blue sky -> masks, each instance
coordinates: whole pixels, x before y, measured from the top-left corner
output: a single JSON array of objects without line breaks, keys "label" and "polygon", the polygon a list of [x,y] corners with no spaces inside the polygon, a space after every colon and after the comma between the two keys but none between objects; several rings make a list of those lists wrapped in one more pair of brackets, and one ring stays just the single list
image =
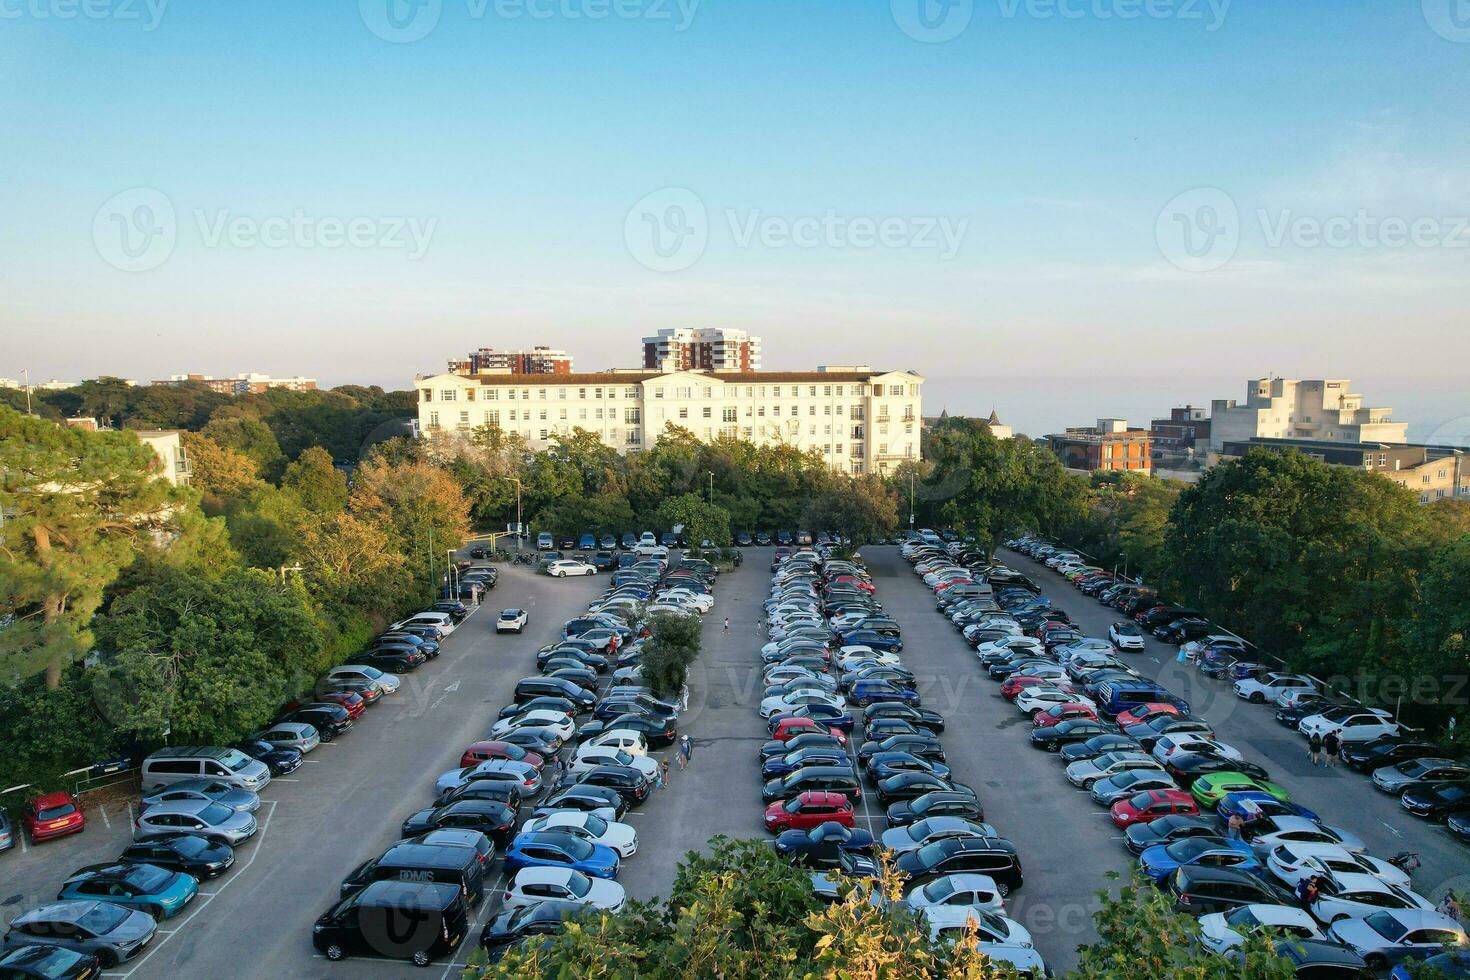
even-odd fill
[{"label": "blue sky", "polygon": [[[1364,391],[1442,391],[1418,410],[1445,420],[1463,416],[1470,250],[1467,113],[1470,102],[1470,9],[1456,22],[1454,0],[1272,3],[1114,0],[744,4],[666,0],[424,0],[394,9],[418,40],[392,44],[386,0],[322,3],[89,0],[94,17],[72,16],[74,0],[0,0],[0,104],[8,178],[0,184],[0,320],[7,337],[0,375],[157,377],[181,371],[307,373],[326,381],[400,384],[470,346],[542,342],[570,349],[587,370],[630,363],[640,335],[666,325],[730,325],[764,335],[769,368],[856,361],[918,369],[988,411],[987,382],[1117,378],[1130,394],[1200,378],[1197,400],[1237,395],[1247,375],[1352,376]],[[652,253],[640,234],[697,228],[670,257]],[[1182,253],[1172,237],[1195,225],[1204,254]],[[1390,246],[1395,222],[1420,228],[1414,242]],[[1328,246],[1312,233],[1335,222],[1345,238]],[[876,245],[863,235],[886,222],[891,237]],[[168,225],[170,236],[119,240]]]}]

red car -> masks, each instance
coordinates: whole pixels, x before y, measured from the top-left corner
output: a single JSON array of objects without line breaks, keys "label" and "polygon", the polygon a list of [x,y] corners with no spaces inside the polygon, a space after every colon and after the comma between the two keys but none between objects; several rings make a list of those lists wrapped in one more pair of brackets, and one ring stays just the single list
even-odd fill
[{"label": "red car", "polygon": [[778,834],[790,829],[808,830],[826,822],[836,822],[848,828],[854,827],[854,811],[852,801],[843,793],[808,791],[799,794],[790,800],[773,802],[765,811],[764,823],[767,830]]},{"label": "red car", "polygon": [[818,732],[831,735],[837,738],[841,744],[846,745],[846,737],[842,732],[828,727],[810,718],[802,717],[784,718],[772,732],[772,736],[775,740],[786,741],[800,734],[808,732]]},{"label": "red car", "polygon": [[64,791],[56,791],[33,798],[22,806],[20,814],[21,822],[32,842],[39,842],[84,831],[86,820],[81,808],[72,795]]},{"label": "red car", "polygon": [[511,743],[495,740],[483,740],[472,743],[463,753],[459,763],[461,767],[473,766],[490,759],[503,759],[522,762],[541,770],[545,760],[540,754],[526,750]]},{"label": "red car", "polygon": [[1120,828],[1126,828],[1135,823],[1146,822],[1165,815],[1199,815],[1198,805],[1189,792],[1178,790],[1149,790],[1138,793],[1127,799],[1114,803],[1110,809],[1113,822]]},{"label": "red car", "polygon": [[1029,687],[1048,683],[1047,679],[1025,674],[1012,674],[1001,684],[1000,692],[1007,700],[1015,700],[1024,689]]},{"label": "red car", "polygon": [[321,701],[337,704],[348,712],[349,718],[354,720],[360,717],[366,709],[367,703],[361,696],[353,692],[332,692],[321,695]]},{"label": "red car", "polygon": [[1036,712],[1033,716],[1034,727],[1041,728],[1050,727],[1069,720],[1078,719],[1099,720],[1094,708],[1080,702],[1064,702]]},{"label": "red car", "polygon": [[1179,708],[1174,705],[1165,703],[1144,703],[1135,706],[1117,715],[1115,720],[1121,728],[1125,729],[1131,725],[1144,724],[1153,719],[1165,715],[1177,715],[1181,713]]}]

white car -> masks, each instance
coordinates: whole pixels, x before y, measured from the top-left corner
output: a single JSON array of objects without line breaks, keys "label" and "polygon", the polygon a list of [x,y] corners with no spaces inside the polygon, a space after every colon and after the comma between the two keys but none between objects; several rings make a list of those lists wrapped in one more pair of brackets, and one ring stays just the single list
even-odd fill
[{"label": "white car", "polygon": [[1238,907],[1227,913],[1210,913],[1199,918],[1199,942],[1216,953],[1223,953],[1244,944],[1249,934],[1266,928],[1290,938],[1325,941],[1325,937],[1318,925],[1306,911],[1296,907],[1281,905],[1252,904]]},{"label": "white car", "polygon": [[1138,770],[1149,770],[1163,773],[1160,762],[1144,752],[1114,751],[1092,758],[1069,763],[1064,772],[1069,784],[1088,790],[1095,781],[1124,772]]},{"label": "white car", "polygon": [[1245,678],[1234,683],[1234,691],[1237,697],[1257,704],[1273,701],[1283,692],[1289,690],[1303,690],[1318,691],[1317,685],[1311,679],[1304,676],[1272,672],[1258,678]]},{"label": "white car", "polygon": [[565,741],[572,738],[576,727],[572,717],[563,712],[547,709],[534,709],[496,722],[491,731],[491,738],[498,738],[517,729],[527,727],[536,727],[547,728],[553,731]]},{"label": "white car", "polygon": [[819,691],[804,691],[765,699],[760,703],[759,713],[762,718],[769,718],[775,714],[789,712],[808,704],[822,704],[841,709],[846,705],[843,697]]},{"label": "white car", "polygon": [[1278,845],[1266,855],[1265,864],[1275,877],[1290,887],[1294,887],[1300,880],[1313,874],[1370,874],[1400,888],[1412,887],[1409,874],[1381,859],[1364,854],[1354,854],[1335,844],[1292,843]]},{"label": "white car", "polygon": [[1196,733],[1170,733],[1162,736],[1156,741],[1152,751],[1153,757],[1162,763],[1176,753],[1205,753],[1219,756],[1235,761],[1244,761],[1241,753],[1228,744],[1204,737]]},{"label": "white car", "polygon": [[1380,910],[1407,909],[1433,910],[1434,906],[1428,900],[1409,889],[1391,885],[1376,876],[1367,874],[1343,873],[1326,875],[1319,880],[1319,897],[1309,910],[1320,923],[1330,924],[1342,919],[1366,916]]},{"label": "white car", "polygon": [[1315,734],[1325,736],[1329,732],[1335,731],[1343,741],[1371,740],[1385,735],[1398,734],[1399,725],[1393,721],[1390,713],[1381,709],[1366,709],[1344,706],[1331,709],[1323,713],[1306,717],[1298,725],[1299,733],[1308,736]]},{"label": "white car", "polygon": [[553,577],[596,575],[597,571],[596,566],[579,561],[563,559],[550,562],[546,568],[547,574]]},{"label": "white car", "polygon": [[837,659],[838,666],[844,672],[854,669],[858,663],[870,663],[878,666],[893,667],[902,665],[901,657],[890,652],[882,652],[865,650],[854,650],[850,653],[840,654]]},{"label": "white car", "polygon": [[1201,651],[1210,646],[1219,645],[1234,648],[1234,652],[1238,654],[1238,658],[1243,658],[1247,652],[1243,641],[1233,635],[1223,634],[1213,634],[1188,641],[1180,646],[1184,653],[1186,662],[1194,662]]},{"label": "white car", "polygon": [[975,654],[979,657],[983,657],[988,654],[1000,654],[1012,651],[1034,651],[1041,654],[1044,650],[1044,644],[1037,638],[1026,636],[1013,636],[979,644],[975,649]]},{"label": "white car", "polygon": [[714,597],[707,593],[699,593],[686,590],[671,590],[657,595],[657,598],[667,601],[671,600],[692,606],[700,613],[708,613],[714,605]]},{"label": "white car", "polygon": [[515,608],[502,610],[496,622],[496,631],[522,633],[528,619],[528,611],[524,609]]},{"label": "white car", "polygon": [[524,797],[532,797],[541,790],[541,773],[528,763],[505,759],[487,759],[470,766],[455,768],[443,773],[436,779],[435,788],[436,796],[458,788],[468,782],[481,779],[513,784]]},{"label": "white car", "polygon": [[1344,829],[1323,824],[1298,816],[1279,815],[1265,818],[1251,825],[1250,843],[1259,855],[1267,853],[1282,844],[1333,844],[1355,853],[1366,852],[1366,845],[1362,839]]},{"label": "white car", "polygon": [[1145,638],[1137,626],[1130,622],[1121,621],[1110,624],[1108,631],[1108,636],[1114,648],[1120,651],[1135,652],[1141,652],[1145,650],[1146,646]]},{"label": "white car", "polygon": [[534,905],[550,900],[575,903],[615,913],[621,911],[626,901],[626,894],[622,885],[610,880],[592,877],[574,869],[547,867],[527,867],[521,869],[508,884],[503,897],[502,908],[508,910]]},{"label": "white car", "polygon": [[406,627],[434,627],[439,631],[441,638],[448,635],[454,631],[456,627],[448,613],[428,612],[422,612],[390,625],[389,631],[402,629]]},{"label": "white car", "polygon": [[581,747],[597,746],[620,750],[636,757],[648,756],[648,746],[645,736],[640,732],[624,729],[613,729],[595,735],[585,741]]},{"label": "white car", "polygon": [[401,679],[369,665],[347,664],[333,668],[327,672],[327,677],[334,678],[371,681],[386,695],[396,693],[401,685]]},{"label": "white car", "polygon": [[654,778],[659,768],[656,761],[646,756],[636,756],[618,749],[600,746],[580,746],[575,755],[568,765],[568,772],[574,775],[580,775],[603,765],[619,766],[637,769],[644,776],[649,779]]},{"label": "white car", "polygon": [[1081,703],[1095,710],[1096,704],[1084,696],[1054,687],[1036,685],[1022,690],[1015,700],[1015,704],[1018,710],[1029,717],[1034,715],[1036,711],[1045,710],[1058,703]]},{"label": "white car", "polygon": [[1021,947],[1032,947],[1030,933],[1020,923],[1001,914],[974,907],[939,905],[924,906],[922,912],[931,941],[953,943],[959,941],[973,920],[983,952],[985,944],[993,943]]},{"label": "white car", "polygon": [[594,814],[573,810],[556,810],[544,816],[531,819],[521,827],[520,833],[531,833],[549,831],[569,833],[595,844],[601,844],[615,850],[622,859],[636,854],[638,844],[636,831],[629,824],[607,821]]},{"label": "white car", "polygon": [[943,907],[953,909],[977,909],[999,913],[1004,911],[1005,899],[992,877],[983,874],[961,873],[939,877],[910,891],[904,900],[907,907],[917,913],[932,907]]}]

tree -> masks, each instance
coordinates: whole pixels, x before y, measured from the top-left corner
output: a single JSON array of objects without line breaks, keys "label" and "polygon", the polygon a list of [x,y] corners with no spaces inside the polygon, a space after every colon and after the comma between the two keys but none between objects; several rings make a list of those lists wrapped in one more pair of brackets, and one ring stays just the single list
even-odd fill
[{"label": "tree", "polygon": [[809,502],[804,512],[803,523],[808,528],[839,532],[855,548],[889,538],[897,526],[897,494],[876,475],[867,475],[843,480],[822,491]]},{"label": "tree", "polygon": [[412,594],[412,583],[405,556],[397,549],[388,529],[347,512],[303,523],[295,551],[312,595],[323,605],[349,604],[388,613]]},{"label": "tree", "polygon": [[204,509],[211,514],[219,514],[263,486],[256,461],[235,449],[223,446],[201,433],[184,432],[181,440],[192,467],[191,486],[202,494]]},{"label": "tree", "polygon": [[321,657],[322,634],[302,588],[260,571],[236,568],[216,578],[175,571],[118,599],[97,624],[98,640],[109,655],[93,681],[98,706],[114,728],[135,733],[140,740],[158,742],[171,730],[174,737],[203,744],[227,744],[268,723],[281,704],[329,666]]},{"label": "tree", "polygon": [[102,601],[105,589],[133,559],[141,542],[176,528],[176,510],[188,501],[187,493],[156,477],[157,457],[130,432],[89,432],[0,408],[0,509],[6,516],[0,528],[0,614],[15,616],[16,622],[0,634],[0,670],[14,678],[45,669],[48,688],[58,688],[63,668],[91,647],[90,620]]},{"label": "tree", "polygon": [[730,518],[728,512],[716,505],[709,504],[696,494],[688,493],[665,500],[659,507],[656,516],[656,525],[672,529],[680,526],[685,540],[696,547],[703,541],[708,540],[716,547],[729,547],[731,543]]},{"label": "tree", "polygon": [[653,615],[648,622],[651,636],[645,644],[641,667],[643,677],[657,693],[664,695],[677,694],[684,685],[688,669],[698,657],[702,644],[702,624],[697,614],[661,612]]},{"label": "tree", "polygon": [[343,509],[348,501],[347,478],[334,466],[331,455],[324,449],[314,446],[304,450],[298,458],[287,466],[282,481],[283,488],[293,491],[306,510],[319,515],[333,514]]},{"label": "tree", "polygon": [[404,555],[413,582],[429,585],[431,571],[444,563],[438,557],[460,546],[469,532],[469,504],[458,484],[448,472],[428,463],[384,463],[375,452],[357,468],[349,501],[350,509],[356,518],[381,527],[391,535],[395,550]]},{"label": "tree", "polygon": [[221,446],[234,450],[249,458],[255,463],[258,473],[267,480],[276,480],[285,466],[286,459],[275,436],[268,426],[257,418],[239,414],[240,410],[237,406],[230,406],[230,414],[216,413],[202,430],[202,434]]}]

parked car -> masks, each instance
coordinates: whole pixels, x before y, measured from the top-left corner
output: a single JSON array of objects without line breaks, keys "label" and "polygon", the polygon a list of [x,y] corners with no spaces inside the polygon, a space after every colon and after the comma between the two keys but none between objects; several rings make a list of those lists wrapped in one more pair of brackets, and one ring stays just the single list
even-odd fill
[{"label": "parked car", "polygon": [[2,943],[7,951],[29,946],[58,946],[74,952],[95,955],[103,968],[110,968],[135,957],[150,943],[157,929],[157,921],[148,914],[106,901],[84,900],[55,902],[24,912],[10,920]]},{"label": "parked car", "polygon": [[241,812],[223,804],[206,800],[190,799],[160,803],[140,812],[134,821],[135,837],[140,840],[155,834],[191,833],[235,848],[257,833],[258,825],[254,816],[249,813]]},{"label": "parked car", "polygon": [[126,862],[83,866],[64,880],[57,900],[100,900],[144,912],[157,920],[174,917],[182,912],[198,892],[198,881],[191,875],[153,865]]},{"label": "parked car", "polygon": [[496,627],[496,632],[509,632],[522,633],[528,619],[528,611],[520,608],[503,609],[497,618]]},{"label": "parked car", "polygon": [[260,809],[260,797],[254,793],[213,779],[199,778],[171,784],[141,797],[140,805],[145,808],[168,802],[184,800],[199,800],[220,803],[238,812],[253,813]]},{"label": "parked car", "polygon": [[161,834],[136,841],[126,847],[119,856],[119,861],[124,863],[145,864],[183,873],[200,880],[218,877],[234,864],[234,852],[230,846],[196,834],[178,832]]},{"label": "parked car", "polygon": [[56,791],[37,796],[26,801],[21,807],[20,821],[31,843],[37,843],[84,831],[86,824],[85,816],[78,802],[69,792]]}]

